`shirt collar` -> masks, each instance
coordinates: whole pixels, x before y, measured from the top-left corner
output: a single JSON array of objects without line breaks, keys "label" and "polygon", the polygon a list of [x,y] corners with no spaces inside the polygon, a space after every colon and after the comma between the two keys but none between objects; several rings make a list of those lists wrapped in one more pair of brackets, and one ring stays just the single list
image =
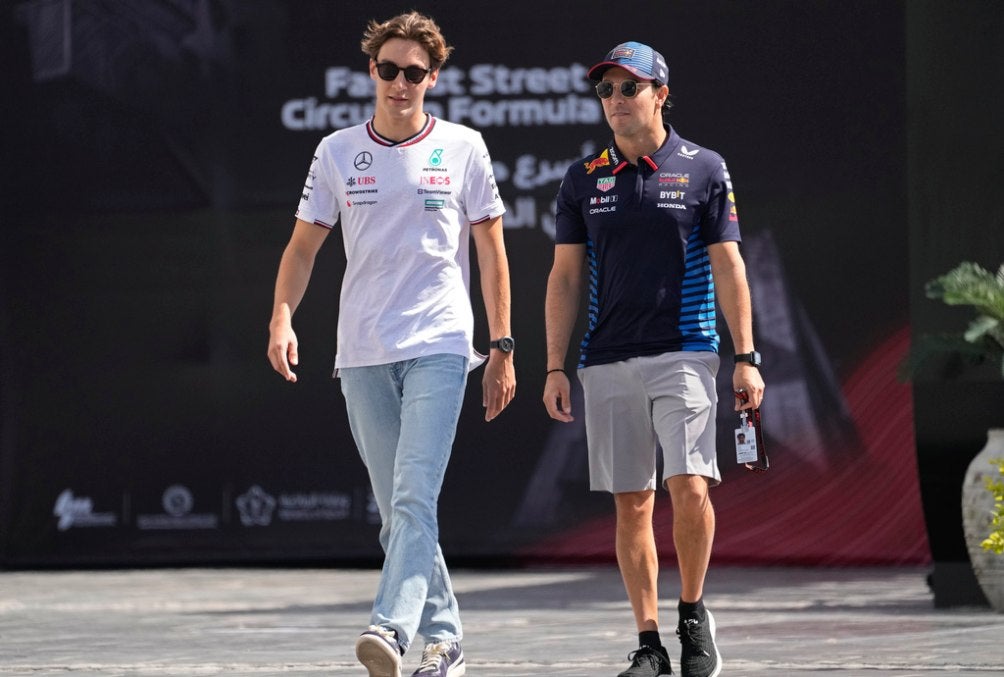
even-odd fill
[{"label": "shirt collar", "polygon": [[[661,146],[651,155],[643,156],[639,160],[644,162],[654,171],[658,170],[677,148],[681,140],[679,136],[670,125],[664,125],[667,135]],[[630,164],[616,146],[615,142],[611,140],[608,147],[611,160],[614,167],[611,173],[616,174]]]}]

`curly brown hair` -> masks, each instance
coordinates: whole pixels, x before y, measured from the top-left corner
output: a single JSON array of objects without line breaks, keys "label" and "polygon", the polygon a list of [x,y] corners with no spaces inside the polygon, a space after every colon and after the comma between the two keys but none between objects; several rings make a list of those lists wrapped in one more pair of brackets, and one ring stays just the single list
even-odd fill
[{"label": "curly brown hair", "polygon": [[430,67],[434,70],[438,69],[445,63],[454,47],[447,45],[439,27],[431,17],[413,11],[396,16],[383,22],[370,20],[361,42],[362,51],[375,61],[382,46],[390,39],[397,38],[414,41],[420,44],[429,55],[431,62]]}]

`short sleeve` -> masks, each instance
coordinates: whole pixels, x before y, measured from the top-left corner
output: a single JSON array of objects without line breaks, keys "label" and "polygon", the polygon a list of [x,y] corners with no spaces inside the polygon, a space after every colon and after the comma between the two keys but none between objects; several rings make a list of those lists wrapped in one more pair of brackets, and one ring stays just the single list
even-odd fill
[{"label": "short sleeve", "polygon": [[587,241],[588,235],[581,208],[575,197],[574,181],[570,169],[565,175],[560,185],[556,201],[555,244],[581,244]]},{"label": "short sleeve", "polygon": [[500,216],[506,211],[498,190],[493,171],[489,152],[480,134],[473,134],[471,154],[464,183],[463,202],[465,215],[469,222],[477,223]]},{"label": "short sleeve", "polygon": [[339,213],[339,200],[333,188],[336,184],[334,175],[335,171],[326,140],[322,140],[315,151],[304,186],[296,214],[296,218],[332,229],[337,221]]},{"label": "short sleeve", "polygon": [[738,218],[732,182],[726,163],[722,160],[719,165],[712,173],[710,180],[709,197],[703,220],[701,230],[705,243],[710,244],[728,241],[741,241]]}]

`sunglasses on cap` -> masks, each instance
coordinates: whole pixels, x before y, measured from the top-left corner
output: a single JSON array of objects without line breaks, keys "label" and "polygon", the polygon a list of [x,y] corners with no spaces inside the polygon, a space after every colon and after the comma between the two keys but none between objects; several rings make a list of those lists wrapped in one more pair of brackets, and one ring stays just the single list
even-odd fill
[{"label": "sunglasses on cap", "polygon": [[380,78],[386,81],[392,81],[396,79],[399,72],[403,71],[405,79],[410,83],[415,84],[421,83],[432,70],[432,68],[423,68],[419,66],[413,65],[402,68],[392,62],[380,62],[375,64],[377,72]]},{"label": "sunglasses on cap", "polygon": [[[619,88],[621,94],[626,98],[632,98],[636,96],[640,90],[640,87],[648,86],[655,84],[652,82],[640,82],[628,79],[621,82]],[[600,81],[595,86],[595,91],[599,98],[604,99],[608,99],[613,95],[614,89],[614,83],[607,81]]]}]

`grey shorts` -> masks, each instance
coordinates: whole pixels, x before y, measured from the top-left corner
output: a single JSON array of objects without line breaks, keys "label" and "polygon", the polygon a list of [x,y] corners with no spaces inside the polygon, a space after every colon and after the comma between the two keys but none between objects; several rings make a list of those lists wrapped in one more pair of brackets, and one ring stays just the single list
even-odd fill
[{"label": "grey shorts", "polygon": [[689,474],[706,476],[712,486],[721,482],[716,453],[716,422],[717,396],[715,379],[720,363],[719,356],[713,352],[679,351],[635,358],[614,363],[592,366],[577,370],[583,388],[591,490],[617,493],[656,489],[656,452],[661,445],[663,456],[663,487],[670,476]]}]

